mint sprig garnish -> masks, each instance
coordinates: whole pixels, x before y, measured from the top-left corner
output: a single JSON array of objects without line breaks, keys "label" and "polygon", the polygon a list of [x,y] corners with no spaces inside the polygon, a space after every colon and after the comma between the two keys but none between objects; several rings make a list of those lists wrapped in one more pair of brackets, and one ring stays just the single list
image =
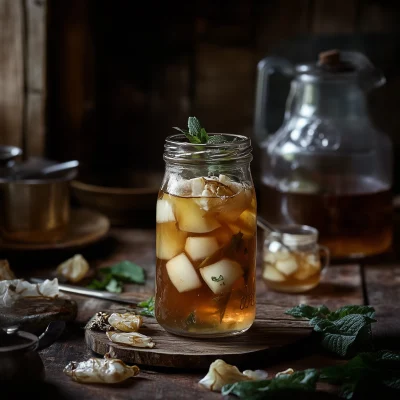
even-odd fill
[{"label": "mint sprig garnish", "polygon": [[150,298],[137,304],[137,307],[140,309],[139,314],[145,316],[154,317],[155,315],[154,311],[155,309],[155,301],[154,296],[151,296]]},{"label": "mint sprig garnish", "polygon": [[307,305],[300,305],[288,310],[285,313],[297,318],[304,318],[309,319],[310,324],[321,337],[321,342],[322,347],[342,357],[348,357],[360,351],[368,351],[373,349],[372,343],[371,324],[377,321],[374,318],[375,312],[374,308],[370,306],[351,305],[342,307],[337,310],[332,312],[325,306],[314,307]]},{"label": "mint sprig garnish", "polygon": [[189,117],[188,120],[188,130],[184,130],[178,127],[173,127],[173,129],[175,129],[183,133],[190,142],[190,143],[197,144],[205,144],[209,142],[209,137],[205,129],[201,127],[201,125],[199,121],[196,117]]}]

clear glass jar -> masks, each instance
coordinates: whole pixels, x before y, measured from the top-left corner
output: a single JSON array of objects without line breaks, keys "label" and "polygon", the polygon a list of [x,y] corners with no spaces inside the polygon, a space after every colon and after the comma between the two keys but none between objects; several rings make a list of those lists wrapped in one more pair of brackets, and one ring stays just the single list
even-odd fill
[{"label": "clear glass jar", "polygon": [[318,239],[318,231],[313,227],[302,225],[289,225],[287,226],[278,226],[279,232],[270,232],[265,235],[263,250],[263,279],[268,287],[274,290],[282,292],[297,293],[304,292],[310,290],[318,285],[322,275],[329,263],[330,254],[328,248],[317,243]]},{"label": "clear glass jar", "polygon": [[156,253],[157,257],[156,275],[155,314],[158,323],[169,332],[180,335],[195,337],[212,337],[229,336],[245,332],[253,323],[255,315],[256,228],[256,200],[250,168],[252,157],[250,139],[244,136],[224,134],[227,143],[213,144],[190,144],[184,135],[172,135],[166,139],[164,157],[166,168],[157,203]]}]

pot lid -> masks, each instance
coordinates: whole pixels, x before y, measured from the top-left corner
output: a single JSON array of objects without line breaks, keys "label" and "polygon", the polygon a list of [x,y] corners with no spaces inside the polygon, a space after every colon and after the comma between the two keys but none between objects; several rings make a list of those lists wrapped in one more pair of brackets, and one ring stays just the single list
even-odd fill
[{"label": "pot lid", "polygon": [[306,82],[320,82],[339,81],[358,82],[360,86],[366,90],[382,86],[386,81],[382,72],[372,64],[370,60],[362,53],[354,51],[342,51],[334,49],[319,53],[318,61],[314,63],[300,64],[295,66],[295,72],[297,79]]}]

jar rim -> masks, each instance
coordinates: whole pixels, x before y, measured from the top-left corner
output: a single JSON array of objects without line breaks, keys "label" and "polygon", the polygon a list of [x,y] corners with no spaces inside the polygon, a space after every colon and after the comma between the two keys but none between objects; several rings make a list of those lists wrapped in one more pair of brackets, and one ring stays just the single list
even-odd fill
[{"label": "jar rim", "polygon": [[[221,146],[221,145],[234,147],[239,145],[248,143],[250,145],[251,141],[249,137],[242,135],[238,134],[226,133],[208,133],[209,136],[215,136],[220,135],[225,137],[232,138],[232,141],[224,143],[204,143],[196,144],[188,142],[186,136],[183,134],[177,134],[171,135],[166,138],[165,142],[169,144],[179,145],[183,145],[188,147],[192,147],[196,148],[198,146],[204,147],[217,148]],[[240,140],[233,140],[237,138]]]},{"label": "jar rim", "polygon": [[225,133],[209,133],[209,136],[222,136],[231,140],[221,143],[202,143],[198,144],[190,143],[184,134],[176,134],[168,136],[165,141],[164,152],[164,160],[170,162],[189,163],[193,164],[204,163],[222,163],[242,161],[245,162],[250,162],[252,159],[251,151],[252,153],[251,139],[244,135]]}]

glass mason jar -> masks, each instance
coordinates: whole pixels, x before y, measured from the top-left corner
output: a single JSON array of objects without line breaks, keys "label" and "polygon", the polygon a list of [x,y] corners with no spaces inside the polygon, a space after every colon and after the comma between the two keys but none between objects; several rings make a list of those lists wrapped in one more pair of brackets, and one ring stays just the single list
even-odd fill
[{"label": "glass mason jar", "polygon": [[216,337],[236,335],[250,329],[255,317],[256,228],[256,200],[250,168],[252,157],[250,139],[244,136],[228,134],[218,135],[225,139],[224,143],[190,144],[184,135],[178,134],[166,138],[164,157],[166,168],[157,203],[156,253],[157,259],[156,273],[155,314],[157,321],[165,330],[178,335],[194,337]]},{"label": "glass mason jar", "polygon": [[270,232],[265,234],[263,250],[263,279],[268,287],[276,291],[292,293],[298,293],[310,290],[318,285],[322,274],[326,269],[329,264],[330,254],[328,248],[317,243],[318,239],[318,232],[314,227],[303,225],[278,226],[279,232]]}]

